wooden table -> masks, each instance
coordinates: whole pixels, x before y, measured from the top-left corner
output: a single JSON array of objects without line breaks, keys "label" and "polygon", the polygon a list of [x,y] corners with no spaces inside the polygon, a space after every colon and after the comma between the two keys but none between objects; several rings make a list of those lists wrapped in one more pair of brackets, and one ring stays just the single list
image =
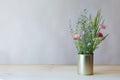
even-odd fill
[{"label": "wooden table", "polygon": [[79,75],[77,73],[77,69],[76,65],[0,65],[0,80],[120,80],[120,65],[95,65],[94,68],[94,75],[89,76],[85,76]]}]

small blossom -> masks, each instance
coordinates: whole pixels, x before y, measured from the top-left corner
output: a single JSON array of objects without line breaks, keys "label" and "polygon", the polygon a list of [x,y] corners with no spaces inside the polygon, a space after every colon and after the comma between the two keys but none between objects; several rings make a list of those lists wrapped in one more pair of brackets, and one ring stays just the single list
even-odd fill
[{"label": "small blossom", "polygon": [[86,9],[84,9],[84,13],[87,14],[88,10]]},{"label": "small blossom", "polygon": [[83,36],[85,33],[85,31],[82,31]]},{"label": "small blossom", "polygon": [[89,46],[92,44],[90,43],[86,44]]},{"label": "small blossom", "polygon": [[92,34],[95,34],[95,32],[96,31],[92,30]]},{"label": "small blossom", "polygon": [[103,34],[100,32],[98,32],[98,37],[103,37]]},{"label": "small blossom", "polygon": [[73,37],[74,40],[80,39],[80,35],[79,34],[75,34]]},{"label": "small blossom", "polygon": [[99,24],[99,27],[102,29],[106,29],[106,26],[103,24]]},{"label": "small blossom", "polygon": [[84,23],[87,23],[88,22],[87,18],[85,21],[84,19]]}]

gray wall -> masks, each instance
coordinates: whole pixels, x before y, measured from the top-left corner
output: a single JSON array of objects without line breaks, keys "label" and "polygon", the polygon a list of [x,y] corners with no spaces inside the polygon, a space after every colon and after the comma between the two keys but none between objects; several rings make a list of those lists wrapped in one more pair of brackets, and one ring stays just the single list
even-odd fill
[{"label": "gray wall", "polygon": [[102,12],[106,21],[107,28],[105,31],[106,33],[110,33],[109,37],[105,40],[95,52],[95,64],[120,64],[120,46],[119,48],[120,34],[119,30],[120,28],[119,24],[120,22],[120,0],[0,0],[0,64],[76,64],[77,62],[77,54],[74,43],[70,34],[68,26],[69,24],[69,19],[72,19],[73,24],[77,18],[78,18],[81,11],[85,8],[87,8],[93,15],[100,7],[102,10]]}]

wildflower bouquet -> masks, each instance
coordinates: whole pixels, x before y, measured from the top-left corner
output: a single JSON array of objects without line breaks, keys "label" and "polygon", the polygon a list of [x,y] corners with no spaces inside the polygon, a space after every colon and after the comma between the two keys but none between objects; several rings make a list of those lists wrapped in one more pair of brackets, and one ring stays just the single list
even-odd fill
[{"label": "wildflower bouquet", "polygon": [[74,31],[71,27],[71,33],[72,31],[73,38],[75,41],[76,47],[78,51],[78,54],[93,54],[94,51],[98,46],[108,35],[107,33],[107,35],[103,35],[102,31],[101,33],[102,29],[104,29],[102,30],[106,29],[106,26],[104,24],[104,20],[102,19],[101,12],[99,9],[94,17],[92,17],[92,16],[88,14],[87,10],[85,9],[83,14],[81,15],[76,24],[75,29]]}]

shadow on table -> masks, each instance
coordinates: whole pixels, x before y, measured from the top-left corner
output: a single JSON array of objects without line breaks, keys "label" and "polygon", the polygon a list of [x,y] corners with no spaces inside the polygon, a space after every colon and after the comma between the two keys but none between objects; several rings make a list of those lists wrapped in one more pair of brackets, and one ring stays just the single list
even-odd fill
[{"label": "shadow on table", "polygon": [[113,75],[120,76],[120,70],[112,70],[114,71],[110,70],[105,70],[103,71],[98,71],[94,72],[94,75],[102,75],[100,76],[105,75]]}]

